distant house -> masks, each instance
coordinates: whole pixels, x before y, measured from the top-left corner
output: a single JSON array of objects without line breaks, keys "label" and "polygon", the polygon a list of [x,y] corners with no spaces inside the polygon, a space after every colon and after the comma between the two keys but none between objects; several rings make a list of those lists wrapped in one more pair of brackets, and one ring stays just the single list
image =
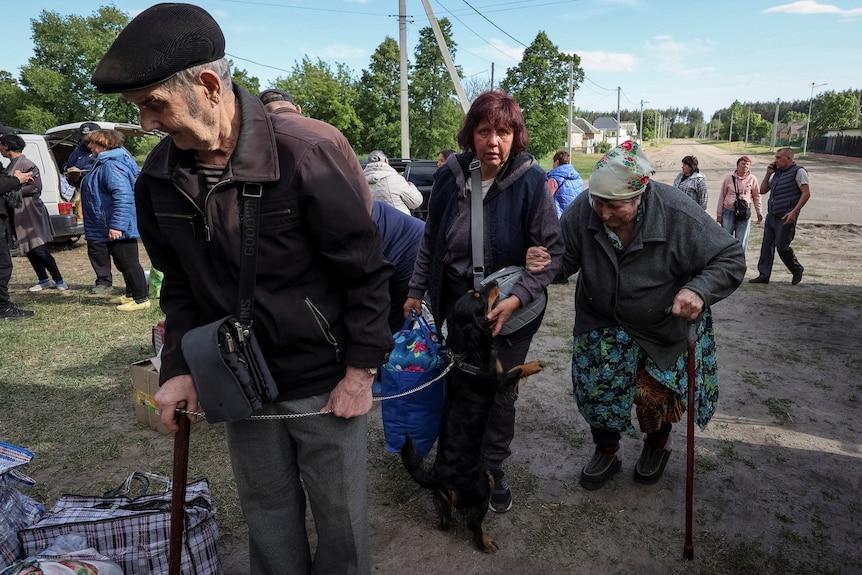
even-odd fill
[{"label": "distant house", "polygon": [[593,123],[595,127],[603,131],[604,135],[604,140],[615,146],[624,141],[630,140],[631,138],[624,122],[619,124],[615,118],[604,116],[595,119]]},{"label": "distant house", "polygon": [[799,140],[804,139],[807,122],[790,122],[788,123],[780,123],[776,124],[776,136],[778,139],[793,140]]},{"label": "distant house", "polygon": [[827,130],[823,135],[826,137],[831,137],[844,136],[857,137],[862,136],[862,128],[849,127],[847,128],[832,128]]},{"label": "distant house", "polygon": [[[573,118],[573,130],[576,126],[582,133],[581,145],[578,149],[587,153],[592,153],[596,143],[603,141],[604,135],[602,131],[582,117]],[[572,149],[575,149],[574,144]]]},{"label": "distant house", "polygon": [[632,138],[636,138],[638,135],[638,125],[634,122],[620,122],[624,134],[628,134]]},{"label": "distant house", "polygon": [[573,122],[570,126],[569,133],[569,140],[572,151],[578,150],[582,150],[584,147],[584,137],[585,135],[582,129]]}]

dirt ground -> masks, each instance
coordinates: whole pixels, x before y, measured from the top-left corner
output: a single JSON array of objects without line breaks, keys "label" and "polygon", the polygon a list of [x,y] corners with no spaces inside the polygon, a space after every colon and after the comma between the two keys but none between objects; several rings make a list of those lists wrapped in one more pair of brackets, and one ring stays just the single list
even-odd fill
[{"label": "dirt ground", "polygon": [[[570,353],[575,283],[550,286],[550,309],[527,358],[544,360],[547,369],[522,384],[513,454],[506,466],[514,496],[514,509],[503,515],[489,514],[485,525],[502,549],[490,557],[473,550],[465,527],[446,533],[436,530],[430,494],[412,485],[395,456],[384,451],[379,408],[374,409],[370,447],[373,571],[380,574],[507,573],[588,573],[592,575],[687,573],[807,573],[840,574],[860,573],[862,454],[860,413],[862,354],[862,210],[857,192],[862,166],[805,160],[811,174],[812,199],[803,212],[795,246],[806,271],[802,284],[790,286],[790,274],[778,260],[769,286],[746,284],[714,308],[718,336],[721,394],[718,412],[705,432],[695,432],[694,561],[683,560],[685,505],[685,425],[674,429],[675,449],[662,480],[654,486],[635,485],[631,473],[641,445],[639,433],[625,437],[623,471],[601,490],[589,493],[577,484],[578,473],[593,452],[588,429],[578,413],[571,392]],[[719,183],[734,167],[738,154],[688,142],[671,145],[654,154],[657,180],[672,183],[683,155],[696,154],[711,190],[710,213],[714,215]],[[755,225],[747,255],[749,279],[755,276],[762,227]],[[761,177],[772,155],[753,157],[753,172]]]}]

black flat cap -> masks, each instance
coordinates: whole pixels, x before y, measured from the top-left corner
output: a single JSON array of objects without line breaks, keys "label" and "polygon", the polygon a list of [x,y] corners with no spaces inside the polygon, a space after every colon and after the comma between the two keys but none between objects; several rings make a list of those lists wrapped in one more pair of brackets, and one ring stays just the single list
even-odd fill
[{"label": "black flat cap", "polygon": [[295,103],[292,97],[288,92],[277,89],[267,89],[260,93],[259,98],[265,104],[281,101],[289,102],[291,104],[295,104]]},{"label": "black flat cap", "polygon": [[142,12],[124,28],[97,66],[90,81],[100,93],[114,93],[132,91],[154,86],[170,78],[177,73],[194,66],[215,61],[224,57],[225,41],[222,31],[211,15],[198,6],[179,3],[161,3],[153,6]]}]

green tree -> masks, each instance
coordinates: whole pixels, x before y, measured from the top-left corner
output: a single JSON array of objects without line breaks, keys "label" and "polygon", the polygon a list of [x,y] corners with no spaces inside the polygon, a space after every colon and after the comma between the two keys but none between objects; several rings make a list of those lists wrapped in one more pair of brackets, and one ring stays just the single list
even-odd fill
[{"label": "green tree", "polygon": [[357,93],[356,111],[364,127],[363,134],[355,145],[365,151],[380,149],[390,156],[399,153],[401,149],[400,92],[400,55],[398,43],[388,35],[372,55],[368,69],[363,71],[356,87]]},{"label": "green tree", "polygon": [[[643,142],[655,138],[656,131],[657,119],[659,115],[659,111],[652,109],[643,109],[643,133],[641,137]],[[640,117],[638,117],[638,127],[640,131]]]},{"label": "green tree", "polygon": [[232,80],[245,88],[251,93],[256,95],[260,93],[260,81],[258,77],[249,75],[246,69],[235,68],[233,60],[229,60],[229,63],[232,70]]},{"label": "green tree", "polygon": [[115,38],[129,20],[126,14],[113,6],[100,8],[89,17],[72,15],[64,17],[56,12],[42,11],[37,19],[32,21],[34,49],[34,55],[22,69],[20,81],[27,93],[25,108],[19,115],[23,127],[33,130],[40,130],[51,126],[37,125],[32,122],[66,123],[91,119],[127,122],[137,120],[137,109],[118,95],[98,94],[89,82],[92,72]]},{"label": "green tree", "polygon": [[785,115],[781,121],[782,123],[801,122],[805,122],[809,119],[806,113],[795,111],[797,110],[789,110]]},{"label": "green tree", "polygon": [[278,78],[275,82],[275,87],[290,92],[296,103],[301,106],[304,114],[332,125],[339,129],[350,142],[360,141],[363,127],[354,107],[355,97],[355,85],[351,78],[350,70],[342,63],[336,63],[334,69],[327,63],[319,59],[314,63],[306,55],[300,64],[296,62],[290,76],[283,78]]},{"label": "green tree", "polygon": [[0,123],[17,127],[17,113],[24,105],[26,95],[19,85],[16,79],[8,72],[4,71],[0,71]]},{"label": "green tree", "polygon": [[[454,86],[448,73],[437,42],[431,27],[423,27],[419,33],[420,38],[414,53],[415,64],[410,75],[410,130],[411,156],[419,158],[435,158],[441,148],[455,148],[457,134],[463,119],[463,113],[457,101]],[[451,23],[444,17],[439,22],[442,34],[454,60],[457,45],[451,40]]]},{"label": "green tree", "polygon": [[584,73],[580,65],[580,57],[576,54],[570,56],[561,52],[542,31],[525,51],[521,62],[516,66],[507,70],[506,77],[501,83],[501,88],[513,96],[518,102],[522,109],[530,138],[529,151],[538,157],[543,157],[552,151],[559,148],[567,139],[566,128],[569,64],[573,64],[574,89],[583,81]]},{"label": "green tree", "polygon": [[849,91],[838,93],[829,91],[820,95],[811,103],[811,124],[809,130],[809,139],[822,134],[827,130],[833,128],[844,128],[854,126],[856,111],[858,104],[855,93]]}]

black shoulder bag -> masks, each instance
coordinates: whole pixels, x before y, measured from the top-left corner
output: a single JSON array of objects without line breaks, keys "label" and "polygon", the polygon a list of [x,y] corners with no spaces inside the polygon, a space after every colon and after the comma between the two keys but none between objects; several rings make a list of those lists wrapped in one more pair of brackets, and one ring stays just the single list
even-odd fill
[{"label": "black shoulder bag", "polygon": [[252,315],[256,277],[256,266],[260,204],[262,185],[246,183],[242,191],[241,238],[249,243],[242,245],[240,261],[238,314],[190,330],[183,336],[181,345],[183,354],[191,372],[200,403],[210,423],[241,421],[260,411],[264,404],[276,400],[278,389],[252,330]]},{"label": "black shoulder bag", "polygon": [[751,210],[749,204],[740,196],[737,184],[737,179],[735,175],[732,175],[732,179],[734,184],[736,200],[735,198],[733,213],[736,221],[744,221],[749,219],[751,215]]}]

